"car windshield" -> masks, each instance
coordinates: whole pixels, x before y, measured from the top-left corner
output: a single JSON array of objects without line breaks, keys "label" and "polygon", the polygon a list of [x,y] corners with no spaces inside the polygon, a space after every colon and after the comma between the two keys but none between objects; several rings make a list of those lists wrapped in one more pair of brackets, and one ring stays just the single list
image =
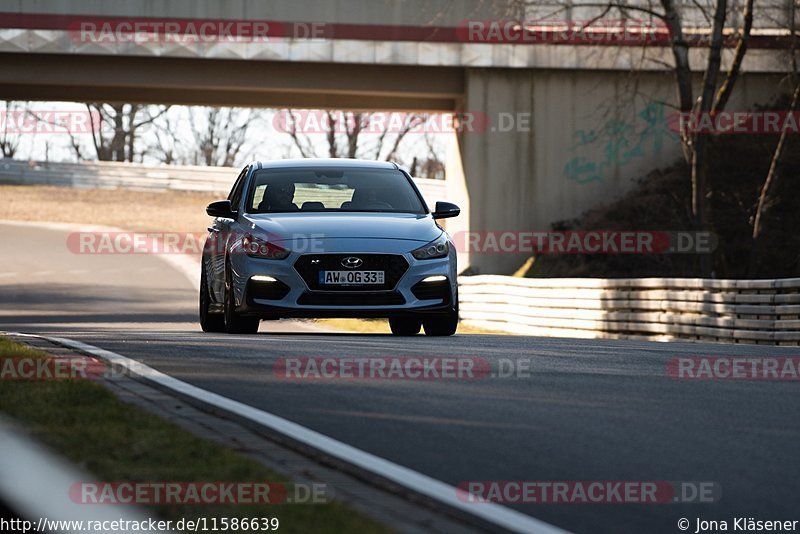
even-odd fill
[{"label": "car windshield", "polygon": [[400,170],[352,168],[315,169],[303,168],[283,168],[257,170],[250,186],[246,207],[248,213],[283,213],[299,211],[310,212],[380,212],[425,214],[426,210],[422,201],[404,174]]}]

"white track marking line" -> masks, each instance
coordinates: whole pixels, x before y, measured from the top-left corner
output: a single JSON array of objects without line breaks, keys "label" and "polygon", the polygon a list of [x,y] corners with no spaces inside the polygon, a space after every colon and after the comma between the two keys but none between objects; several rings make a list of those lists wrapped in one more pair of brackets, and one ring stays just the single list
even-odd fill
[{"label": "white track marking line", "polygon": [[114,365],[121,366],[133,374],[171,390],[242,417],[347,463],[373,473],[440,503],[484,520],[503,528],[516,532],[549,534],[562,533],[566,531],[535,518],[493,503],[466,503],[466,495],[460,492],[457,488],[337,440],[273,414],[194,386],[158,371],[140,362],[110,351],[67,338],[28,335],[28,337],[39,337],[55,343],[94,355]]}]

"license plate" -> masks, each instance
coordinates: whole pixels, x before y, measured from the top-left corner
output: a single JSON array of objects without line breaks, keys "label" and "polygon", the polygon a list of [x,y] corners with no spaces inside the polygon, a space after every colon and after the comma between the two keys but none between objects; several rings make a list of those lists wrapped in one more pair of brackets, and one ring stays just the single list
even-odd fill
[{"label": "license plate", "polygon": [[384,284],[384,271],[319,271],[319,283],[322,285],[380,285]]}]

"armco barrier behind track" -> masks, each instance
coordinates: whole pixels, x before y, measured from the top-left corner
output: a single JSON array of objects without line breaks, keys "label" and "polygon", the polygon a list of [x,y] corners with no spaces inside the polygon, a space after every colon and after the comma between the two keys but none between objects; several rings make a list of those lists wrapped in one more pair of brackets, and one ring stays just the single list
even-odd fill
[{"label": "armco barrier behind track", "polygon": [[489,275],[459,277],[460,318],[468,324],[504,331],[532,335],[591,338],[635,338],[660,340],[679,339],[790,345],[800,345],[800,278],[769,280],[721,280],[662,278],[628,279],[531,279]]}]

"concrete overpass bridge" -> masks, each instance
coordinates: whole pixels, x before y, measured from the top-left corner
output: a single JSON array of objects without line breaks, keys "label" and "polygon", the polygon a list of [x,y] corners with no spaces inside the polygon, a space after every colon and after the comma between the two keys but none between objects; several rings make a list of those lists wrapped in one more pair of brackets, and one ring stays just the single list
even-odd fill
[{"label": "concrete overpass bridge", "polygon": [[[572,217],[627,190],[633,179],[680,156],[677,139],[665,120],[674,93],[666,35],[646,20],[622,38],[608,38],[609,32],[589,35],[552,26],[553,18],[586,21],[599,14],[598,8],[581,8],[572,2],[554,18],[554,6],[538,2],[536,8],[516,9],[514,0],[332,0],[227,1],[105,0],[0,0],[0,98],[19,100],[108,101],[236,106],[444,112],[463,112],[486,118],[485,128],[451,134],[447,168],[451,196],[466,209],[456,228],[475,231],[546,230],[553,221]],[[772,0],[759,7],[755,34],[731,110],[767,101],[778,92],[777,83],[787,68],[780,37],[767,30],[789,13],[783,0]],[[468,261],[480,272],[510,272],[525,258],[512,254],[473,255]],[[495,27],[488,21],[534,20],[550,22],[525,33],[503,23]],[[704,26],[702,14],[687,6],[684,17]],[[693,65],[701,65],[704,51],[699,47],[691,50]]]}]

